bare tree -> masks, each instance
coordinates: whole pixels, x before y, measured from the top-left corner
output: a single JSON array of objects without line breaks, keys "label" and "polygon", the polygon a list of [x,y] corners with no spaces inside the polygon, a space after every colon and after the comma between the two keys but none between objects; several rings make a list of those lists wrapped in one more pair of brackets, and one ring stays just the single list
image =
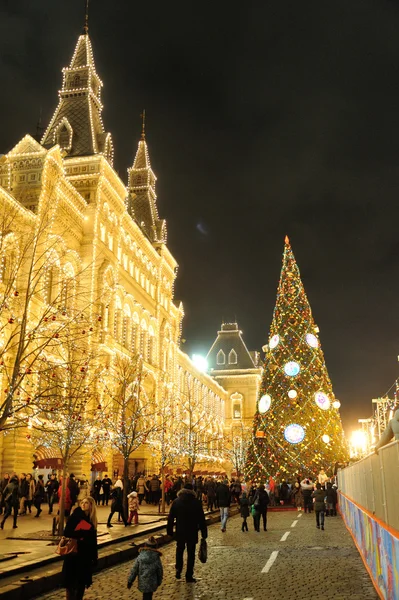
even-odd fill
[{"label": "bare tree", "polygon": [[197,464],[215,460],[214,454],[219,452],[219,446],[223,440],[222,435],[213,430],[212,410],[207,405],[207,396],[202,388],[195,390],[189,376],[186,375],[184,381],[184,387],[180,392],[179,401],[181,421],[180,448],[182,455],[191,478]]},{"label": "bare tree", "polygon": [[84,269],[79,273],[73,270],[68,260],[70,253],[60,242],[60,236],[54,234],[53,211],[49,203],[36,215],[17,205],[2,204],[0,211],[0,373],[4,394],[0,401],[0,431],[26,425],[29,419],[40,410],[32,391],[37,372],[38,362],[45,352],[57,351],[58,339],[67,336],[71,324],[78,323],[81,317],[78,306],[88,305],[89,299],[77,286],[78,280],[85,277]]},{"label": "bare tree", "polygon": [[165,486],[166,472],[169,467],[177,463],[181,453],[184,433],[178,412],[177,398],[172,383],[166,383],[162,380],[160,385],[161,393],[156,410],[156,421],[157,427],[151,437],[150,444],[154,449],[154,454],[159,465],[161,476],[162,485],[161,506],[161,512],[165,513]]},{"label": "bare tree", "polygon": [[224,454],[226,458],[233,466],[238,477],[243,476],[249,448],[252,440],[251,429],[245,426],[241,420],[239,423],[233,425],[231,429],[224,437]]},{"label": "bare tree", "polygon": [[104,437],[115,450],[120,453],[123,459],[123,493],[125,512],[127,505],[127,495],[129,480],[129,460],[132,455],[149,437],[157,429],[154,396],[153,391],[146,391],[146,382],[147,374],[144,369],[142,357],[137,354],[132,357],[119,353],[115,353],[102,375],[102,384],[103,394],[101,406],[100,425]]},{"label": "bare tree", "polygon": [[62,534],[64,523],[67,477],[72,458],[78,453],[90,452],[95,442],[98,419],[98,407],[97,384],[99,373],[97,366],[99,360],[98,351],[91,345],[92,325],[82,318],[79,323],[68,323],[63,339],[58,339],[58,344],[51,347],[51,354],[42,355],[40,360],[41,366],[38,375],[38,386],[37,395],[40,399],[40,410],[30,420],[32,442],[41,444],[58,450],[63,464],[61,497],[60,501],[59,534]]}]

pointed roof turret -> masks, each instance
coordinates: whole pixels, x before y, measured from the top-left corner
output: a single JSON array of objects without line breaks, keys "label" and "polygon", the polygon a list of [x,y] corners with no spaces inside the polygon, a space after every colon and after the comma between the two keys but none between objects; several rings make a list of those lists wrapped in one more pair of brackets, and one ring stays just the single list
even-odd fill
[{"label": "pointed roof turret", "polygon": [[58,143],[63,151],[69,156],[82,156],[96,154],[103,154],[112,164],[113,156],[113,147],[111,135],[105,132],[102,119],[101,89],[103,85],[96,71],[90,38],[87,33],[88,28],[86,22],[84,34],[79,36],[70,65],[63,69],[63,79],[62,88],[59,94],[59,103],[42,139],[42,144],[48,148]]},{"label": "pointed roof turret", "polygon": [[149,156],[147,143],[145,137],[145,112],[143,112],[143,126],[141,138],[132,167],[128,169],[128,194],[127,207],[130,214],[136,221],[143,231],[153,243],[166,243],[166,239],[167,233],[165,220],[159,218],[156,202],[157,197],[155,188],[156,180],[156,176],[152,170]]}]

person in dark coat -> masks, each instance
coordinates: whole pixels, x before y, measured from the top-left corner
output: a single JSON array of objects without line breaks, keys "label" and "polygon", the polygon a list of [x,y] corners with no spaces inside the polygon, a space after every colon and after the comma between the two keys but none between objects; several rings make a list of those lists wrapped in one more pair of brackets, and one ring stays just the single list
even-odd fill
[{"label": "person in dark coat", "polygon": [[288,485],[284,478],[282,482],[279,487],[279,493],[280,503],[283,504],[287,504],[289,499],[290,494],[290,490]]},{"label": "person in dark coat", "polygon": [[324,502],[325,495],[325,491],[322,487],[320,483],[316,483],[316,490],[312,493],[312,498],[314,498],[314,505],[316,517],[316,527],[320,529],[324,530],[325,505],[325,500]]},{"label": "person in dark coat", "polygon": [[307,478],[300,482],[301,487],[304,504],[304,512],[312,512],[312,502],[313,484],[309,481],[311,480]]},{"label": "person in dark coat", "polygon": [[196,544],[198,543],[198,530],[200,530],[203,539],[207,539],[207,527],[201,501],[197,499],[192,484],[186,483],[183,489],[179,491],[176,499],[172,504],[169,512],[167,526],[167,534],[172,537],[175,520],[176,522],[176,529],[175,538],[177,543],[176,548],[176,579],[181,579],[181,574],[183,567],[183,556],[186,546],[187,550],[186,582],[195,583],[197,579],[193,578],[195,559]]},{"label": "person in dark coat", "polygon": [[101,497],[104,494],[100,493],[103,491],[102,481],[100,475],[98,475],[93,485],[94,493],[94,497],[97,505],[100,505]]},{"label": "person in dark coat", "polygon": [[231,500],[231,496],[229,488],[227,484],[227,480],[225,480],[217,486],[216,494],[217,502],[220,510],[221,522],[221,531],[225,533],[226,529],[227,521],[229,512],[229,508]]},{"label": "person in dark coat", "polygon": [[207,498],[207,509],[208,511],[212,511],[215,503],[216,497],[216,486],[214,481],[210,480],[209,479],[205,486],[205,491]]},{"label": "person in dark coat", "polygon": [[331,482],[327,482],[326,487],[326,516],[336,516],[337,514],[336,509],[337,499],[337,494],[336,487],[331,484]]},{"label": "person in dark coat", "polygon": [[7,472],[6,474],[5,472],[3,480],[0,483],[0,516],[3,512],[4,507],[5,509],[4,498],[4,491],[10,480],[10,476]]},{"label": "person in dark coat", "polygon": [[110,495],[110,492],[112,484],[112,480],[109,478],[107,474],[105,474],[105,476],[102,481],[103,495],[102,505],[106,504],[108,506],[109,499]]},{"label": "person in dark coat", "polygon": [[92,569],[97,563],[98,554],[97,547],[97,518],[95,502],[93,498],[90,497],[81,499],[80,506],[77,506],[69,518],[64,531],[64,537],[77,539],[77,553],[65,555],[62,572],[64,586],[66,589],[66,600],[82,600],[84,595],[85,589],[92,585]]},{"label": "person in dark coat", "polygon": [[53,509],[53,505],[56,500],[59,486],[59,483],[55,474],[51,474],[50,478],[46,484],[46,489],[48,498],[49,514],[52,514]]},{"label": "person in dark coat", "polygon": [[114,488],[111,493],[112,502],[111,505],[111,511],[109,515],[107,523],[107,527],[113,527],[111,520],[115,512],[119,513],[124,523],[125,527],[129,525],[127,521],[125,516],[125,512],[123,506],[123,484],[119,479],[116,483]]},{"label": "person in dark coat", "polygon": [[260,522],[261,516],[263,521],[263,527],[264,531],[267,531],[267,508],[270,501],[264,485],[260,484],[254,495],[253,499],[253,503],[255,510],[254,521],[255,531],[260,532]]},{"label": "person in dark coat", "polygon": [[76,504],[79,493],[79,484],[76,482],[75,477],[73,473],[71,473],[69,477],[69,480],[67,484],[69,488],[70,493],[71,505],[72,507]]},{"label": "person in dark coat", "polygon": [[45,500],[45,488],[43,479],[43,475],[39,475],[38,480],[36,486],[33,502],[34,505],[37,510],[37,514],[34,516],[38,518],[42,512],[41,505]]},{"label": "person in dark coat", "polygon": [[10,515],[13,511],[13,528],[17,528],[17,522],[19,503],[19,486],[18,477],[14,474],[10,479],[10,480],[6,487],[4,488],[3,493],[5,508],[4,517],[0,524],[0,528],[3,529],[5,522]]},{"label": "person in dark coat", "polygon": [[250,515],[249,505],[249,501],[246,492],[243,492],[241,497],[239,501],[240,505],[240,514],[243,519],[242,528],[242,532],[247,531],[248,533],[248,528],[247,519]]},{"label": "person in dark coat", "polygon": [[162,583],[163,575],[163,569],[161,561],[162,554],[156,548],[156,539],[152,536],[144,542],[144,547],[139,550],[139,555],[135,560],[128,579],[127,587],[130,589],[136,577],[138,577],[138,590],[143,593],[143,600],[152,600],[153,594]]},{"label": "person in dark coat", "polygon": [[28,499],[29,491],[29,483],[27,480],[25,473],[21,473],[19,481],[19,502],[20,500],[19,513],[21,515],[26,515],[26,504]]}]

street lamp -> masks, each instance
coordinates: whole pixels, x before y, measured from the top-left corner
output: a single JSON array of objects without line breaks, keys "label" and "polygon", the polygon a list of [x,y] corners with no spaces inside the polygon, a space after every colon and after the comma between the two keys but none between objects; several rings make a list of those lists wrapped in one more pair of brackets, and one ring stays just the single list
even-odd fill
[{"label": "street lamp", "polygon": [[363,456],[367,453],[368,447],[368,441],[367,436],[364,430],[359,429],[352,432],[351,439],[351,457],[359,457]]}]

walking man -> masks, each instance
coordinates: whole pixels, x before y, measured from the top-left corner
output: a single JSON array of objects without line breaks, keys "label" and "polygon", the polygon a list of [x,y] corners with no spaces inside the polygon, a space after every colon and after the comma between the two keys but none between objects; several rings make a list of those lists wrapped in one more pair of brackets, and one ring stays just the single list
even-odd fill
[{"label": "walking man", "polygon": [[108,505],[112,483],[111,479],[109,478],[107,474],[105,474],[105,476],[103,480],[102,479],[103,497],[102,504],[104,507],[104,504],[108,506]]},{"label": "walking man", "polygon": [[207,527],[201,501],[197,499],[191,483],[186,483],[183,489],[178,492],[177,498],[173,502],[170,509],[167,526],[167,534],[172,537],[175,520],[176,522],[176,529],[175,538],[177,543],[176,548],[176,579],[181,579],[181,575],[183,567],[183,556],[185,548],[187,548],[187,562],[185,578],[187,583],[197,583],[193,575],[194,571],[196,545],[198,542],[198,530],[200,530],[203,539],[207,539]]},{"label": "walking man", "polygon": [[324,530],[325,506],[324,498],[325,496],[325,490],[323,490],[321,484],[317,482],[316,486],[316,490],[313,492],[312,496],[315,500],[314,504],[316,517],[316,527],[320,529]]},{"label": "walking man", "polygon": [[267,532],[267,508],[270,502],[269,497],[265,489],[264,484],[260,484],[254,495],[254,506],[256,512],[254,518],[255,531],[260,532],[260,521],[262,516],[263,524],[263,530]]},{"label": "walking man", "polygon": [[223,480],[223,481],[218,487],[216,491],[216,496],[218,505],[220,510],[221,522],[221,531],[224,532],[226,531],[226,527],[229,511],[231,496],[229,488],[227,484],[227,480]]}]

